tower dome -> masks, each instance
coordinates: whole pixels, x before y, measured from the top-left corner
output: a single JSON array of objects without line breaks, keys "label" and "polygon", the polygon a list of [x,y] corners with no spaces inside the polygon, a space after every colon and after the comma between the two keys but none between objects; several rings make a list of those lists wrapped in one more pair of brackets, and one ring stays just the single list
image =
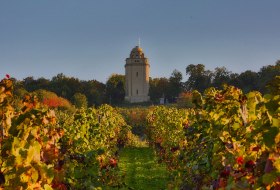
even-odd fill
[{"label": "tower dome", "polygon": [[145,58],[142,48],[141,48],[138,46],[137,46],[133,48],[130,54],[130,58],[134,59],[137,58],[135,59],[140,58]]}]

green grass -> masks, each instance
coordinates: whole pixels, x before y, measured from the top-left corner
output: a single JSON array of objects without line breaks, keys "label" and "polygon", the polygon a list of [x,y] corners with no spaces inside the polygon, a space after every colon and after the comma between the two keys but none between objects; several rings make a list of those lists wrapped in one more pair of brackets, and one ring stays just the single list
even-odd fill
[{"label": "green grass", "polygon": [[166,189],[168,178],[168,174],[166,168],[164,164],[157,164],[156,157],[152,149],[148,147],[128,147],[123,149],[120,153],[120,157],[119,166],[122,174],[125,174],[125,182],[127,186],[126,188],[122,188],[122,190],[128,189],[133,190],[162,190]]}]

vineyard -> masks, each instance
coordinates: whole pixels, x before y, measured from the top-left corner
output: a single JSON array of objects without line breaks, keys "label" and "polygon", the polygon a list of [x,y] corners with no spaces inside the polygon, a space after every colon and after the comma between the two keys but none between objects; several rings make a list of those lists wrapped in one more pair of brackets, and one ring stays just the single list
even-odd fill
[{"label": "vineyard", "polygon": [[43,106],[38,102],[36,97],[29,96],[25,96],[22,102],[22,107],[17,113],[13,107],[13,85],[11,80],[7,79],[3,79],[0,84],[1,90],[0,98],[2,127],[1,142],[1,170],[0,181],[2,189],[43,189],[47,190],[52,189],[101,189],[102,186],[117,187],[122,183],[117,165],[118,153],[119,148],[124,146],[128,142],[130,129],[120,114],[116,113],[113,108],[107,105],[103,105],[97,109],[91,108],[84,110],[82,109],[71,115],[58,111],[57,113]]},{"label": "vineyard", "polygon": [[148,132],[150,140],[153,144],[161,161],[165,162],[173,177],[172,189],[180,188],[187,189],[280,189],[280,119],[279,121],[280,111],[279,107],[280,99],[280,95],[267,95],[263,96],[257,92],[251,92],[245,95],[237,88],[231,86],[227,86],[222,90],[217,90],[213,88],[206,90],[203,96],[197,92],[193,92],[193,102],[196,106],[195,109],[183,110],[179,110],[175,108],[156,107],[148,114]]},{"label": "vineyard", "polygon": [[[129,166],[134,173],[133,167],[139,167],[133,162],[126,164],[128,160],[146,151],[146,155],[138,165],[148,162],[151,154],[150,150],[155,151],[157,160],[147,165],[148,169],[152,169],[154,165],[160,164],[157,170],[169,176],[152,178],[149,174],[149,170],[144,170],[141,183],[145,183],[145,178],[157,179],[160,185],[165,184],[167,189],[173,190],[202,189],[280,189],[280,95],[276,93],[269,95],[262,95],[258,92],[243,94],[241,90],[231,86],[225,86],[223,90],[209,88],[202,94],[196,91],[192,92],[194,108],[182,109],[171,107],[157,106],[143,109],[127,110],[123,108],[114,108],[108,105],[103,105],[97,108],[78,109],[73,113],[61,110],[54,110],[41,103],[36,96],[26,95],[20,103],[21,107],[15,107],[15,99],[13,95],[13,82],[7,77],[0,82],[1,154],[0,189],[15,190],[36,189],[55,190],[65,190],[69,189],[82,190],[121,189],[136,189],[129,185],[137,183],[136,178],[129,178],[123,170]],[[146,138],[150,147],[138,148],[141,141],[135,134]],[[124,154],[128,157],[120,157]]]}]

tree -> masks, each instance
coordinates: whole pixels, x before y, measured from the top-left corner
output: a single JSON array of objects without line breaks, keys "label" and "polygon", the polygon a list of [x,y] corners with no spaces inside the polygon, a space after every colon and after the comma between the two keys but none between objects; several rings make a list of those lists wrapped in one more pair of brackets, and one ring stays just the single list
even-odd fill
[{"label": "tree", "polygon": [[106,83],[106,96],[107,102],[114,105],[117,104],[123,103],[125,95],[125,77],[124,75],[116,74],[112,74],[109,78]]},{"label": "tree", "polygon": [[68,99],[69,100],[73,97],[75,93],[79,92],[82,93],[83,88],[82,84],[79,79],[72,77],[68,77],[66,76],[62,73],[61,73],[56,76],[52,78],[50,87],[49,91],[50,90],[54,92],[58,95]]},{"label": "tree", "polygon": [[258,80],[258,74],[255,72],[248,70],[239,75],[237,79],[237,87],[240,88],[246,93],[253,90],[257,90]]},{"label": "tree", "polygon": [[88,81],[84,81],[82,82],[84,87],[83,92],[86,96],[88,101],[88,106],[92,106],[94,105],[98,106],[105,102],[106,85],[96,80],[92,80]]},{"label": "tree", "polygon": [[75,93],[73,97],[72,96],[72,101],[76,108],[87,108],[88,103],[87,98],[84,94],[80,93]]},{"label": "tree", "polygon": [[272,80],[269,82],[268,81],[267,87],[269,90],[271,94],[275,95],[279,95],[280,93],[280,75],[278,76],[277,76]]},{"label": "tree", "polygon": [[168,92],[167,97],[169,100],[169,102],[174,102],[176,97],[180,96],[179,95],[183,90],[182,77],[182,73],[177,70],[174,70],[171,75],[169,79],[168,88]]},{"label": "tree", "polygon": [[214,73],[213,72],[213,77],[212,86],[216,87],[221,89],[223,84],[229,84],[229,83],[231,80],[231,72],[229,71],[224,67],[216,67]]},{"label": "tree", "polygon": [[155,103],[159,103],[159,99],[166,96],[168,93],[169,81],[168,79],[163,77],[164,78],[153,78],[155,79],[150,78],[150,83],[149,94],[151,101]]},{"label": "tree", "polygon": [[188,91],[194,90],[198,90],[199,92],[203,92],[206,88],[210,87],[211,84],[212,72],[208,70],[205,70],[205,66],[202,64],[195,65],[191,64],[186,67],[186,75],[189,76],[189,77],[186,83],[186,87]]},{"label": "tree", "polygon": [[25,89],[30,92],[40,89],[47,89],[49,86],[50,82],[49,80],[42,77],[38,78],[40,79],[35,79],[32,77],[28,77],[23,80],[23,84]]},{"label": "tree", "polygon": [[262,67],[258,73],[259,77],[259,79],[258,90],[263,93],[267,92],[268,90],[266,88],[267,83],[274,79],[275,77],[280,75],[280,60],[276,61],[275,65],[270,65]]},{"label": "tree", "polygon": [[62,97],[66,98],[71,101],[75,93],[80,93],[84,94],[87,98],[89,107],[90,106],[96,105],[100,105],[105,102],[105,94],[106,88],[105,84],[95,80],[84,81],[80,81],[79,79],[72,77],[68,77],[63,74],[64,73],[59,73],[50,80],[42,78],[37,79],[37,80],[32,77],[28,77],[26,78],[21,82],[16,81],[16,83],[15,83],[17,87],[22,87],[26,89],[31,92],[40,89],[44,89],[48,91],[51,91]]}]

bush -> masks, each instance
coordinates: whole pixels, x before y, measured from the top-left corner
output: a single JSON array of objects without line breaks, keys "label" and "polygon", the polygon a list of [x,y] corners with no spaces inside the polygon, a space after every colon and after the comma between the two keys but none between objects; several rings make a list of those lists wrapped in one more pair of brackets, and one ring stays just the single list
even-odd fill
[{"label": "bush", "polygon": [[72,105],[67,99],[57,96],[57,94],[56,93],[45,90],[39,89],[41,90],[37,90],[32,93],[33,94],[37,96],[39,102],[45,106],[49,107],[50,108],[57,108],[65,110],[73,110],[73,106]]}]

